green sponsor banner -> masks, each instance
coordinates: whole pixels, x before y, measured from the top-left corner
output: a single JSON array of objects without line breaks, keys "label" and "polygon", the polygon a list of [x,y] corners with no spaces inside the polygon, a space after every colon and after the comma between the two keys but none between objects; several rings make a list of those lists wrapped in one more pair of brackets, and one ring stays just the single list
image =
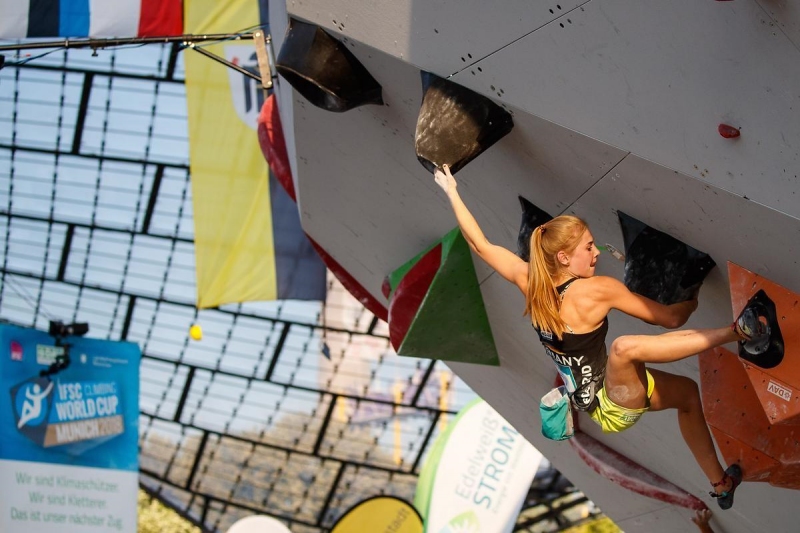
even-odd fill
[{"label": "green sponsor banner", "polygon": [[414,504],[424,518],[424,533],[479,533],[489,530],[500,533],[510,533],[531,483],[543,456],[493,409],[480,398],[466,405],[448,427],[435,441],[420,473]]}]

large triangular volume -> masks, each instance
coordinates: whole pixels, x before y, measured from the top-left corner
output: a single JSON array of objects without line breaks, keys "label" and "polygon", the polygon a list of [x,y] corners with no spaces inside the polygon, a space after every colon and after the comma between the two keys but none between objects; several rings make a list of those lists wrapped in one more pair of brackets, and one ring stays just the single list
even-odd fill
[{"label": "large triangular volume", "polygon": [[624,283],[631,291],[667,305],[692,299],[707,275],[716,264],[709,255],[693,248],[667,234],[649,227],[644,223],[620,211],[618,214],[623,233],[625,252]]},{"label": "large triangular volume", "polygon": [[513,122],[511,115],[489,99],[455,83],[438,77],[429,73],[423,72],[422,77],[424,96],[418,119],[415,137],[415,147],[417,156],[422,165],[431,172],[445,164],[449,165],[451,172],[455,173],[512,130]]},{"label": "large triangular volume", "polygon": [[393,272],[389,277],[390,292],[389,317],[390,340],[399,355],[498,366],[499,360],[469,248],[459,229],[456,228],[443,237],[440,241]]},{"label": "large triangular volume", "polygon": [[318,26],[291,18],[285,39],[276,62],[276,69],[298,92],[314,105],[328,111],[341,112],[363,105],[370,104],[383,105],[381,86],[351,52],[341,43]]}]

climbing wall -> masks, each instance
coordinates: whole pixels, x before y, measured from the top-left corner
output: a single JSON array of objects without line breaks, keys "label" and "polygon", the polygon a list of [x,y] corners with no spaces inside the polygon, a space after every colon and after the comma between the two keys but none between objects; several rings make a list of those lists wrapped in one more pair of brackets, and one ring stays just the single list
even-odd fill
[{"label": "climbing wall", "polygon": [[[733,312],[737,313],[752,300],[763,304],[771,332],[770,344],[756,354],[749,353],[744,345],[738,348],[738,356],[722,347],[701,354],[701,381],[703,385],[703,401],[707,418],[725,461],[741,463],[747,481],[762,482],[790,489],[800,489],[800,396],[797,392],[800,385],[800,359],[794,356],[793,348],[800,345],[797,337],[800,330],[800,296],[732,263],[728,267],[731,286]],[[728,396],[726,403],[717,400],[724,396]]]},{"label": "climbing wall", "polygon": [[[444,196],[415,155],[415,134],[423,93],[420,71],[429,71],[489,98],[513,116],[514,129],[458,172],[459,190],[491,241],[515,250],[521,215],[518,195],[550,214],[574,213],[588,220],[598,245],[625,251],[618,211],[710,255],[717,263],[702,287],[699,308],[687,326],[708,327],[729,324],[733,317],[728,261],[792,292],[800,292],[800,48],[800,8],[790,1],[735,0],[731,2],[594,0],[586,2],[504,2],[503,9],[479,0],[412,1],[290,0],[270,3],[271,28],[276,56],[290,16],[318,25],[345,45],[381,86],[384,105],[365,105],[337,114],[315,107],[279,77],[277,95],[304,229],[378,301],[390,305],[380,290],[385,277],[440,240],[456,223]],[[500,365],[490,366],[452,362],[448,364],[627,532],[690,531],[689,509],[633,493],[596,472],[568,444],[548,442],[540,434],[537,400],[552,386],[555,372],[522,313],[523,299],[518,290],[476,260],[475,268]],[[674,413],[650,413],[624,435],[604,436],[587,420],[581,428],[605,446],[717,509],[707,492],[709,487],[682,440]],[[738,491],[733,510],[715,513],[714,527],[727,532],[794,529],[795,481],[779,484],[749,482]],[[756,400],[737,421],[729,417],[713,426],[722,455],[728,461],[738,453],[720,438],[765,412]],[[731,385],[703,380],[704,401],[725,405],[747,378],[731,374]],[[662,331],[618,314],[612,314],[609,337]],[[664,368],[701,382],[700,358],[693,358]],[[604,253],[597,272],[623,279],[623,261]],[[741,366],[733,345],[722,356]],[[739,136],[720,135],[720,124]]]}]

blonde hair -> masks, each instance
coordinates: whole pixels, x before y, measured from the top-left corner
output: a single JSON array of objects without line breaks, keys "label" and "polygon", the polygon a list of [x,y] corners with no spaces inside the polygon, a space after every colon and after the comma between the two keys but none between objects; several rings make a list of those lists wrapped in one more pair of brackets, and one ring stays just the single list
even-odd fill
[{"label": "blonde hair", "polygon": [[525,315],[530,315],[532,323],[538,330],[550,332],[560,339],[565,331],[565,324],[559,313],[561,300],[554,283],[562,267],[557,259],[558,252],[572,253],[578,245],[583,234],[588,228],[587,224],[579,218],[569,215],[561,215],[534,229],[531,237],[528,284],[526,296]]}]

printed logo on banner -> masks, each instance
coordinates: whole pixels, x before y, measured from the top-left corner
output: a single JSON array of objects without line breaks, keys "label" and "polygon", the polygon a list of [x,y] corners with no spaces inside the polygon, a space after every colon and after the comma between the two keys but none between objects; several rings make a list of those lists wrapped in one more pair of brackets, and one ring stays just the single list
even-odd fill
[{"label": "printed logo on banner", "polygon": [[23,435],[37,443],[43,442],[46,429],[46,420],[52,405],[53,382],[45,378],[32,378],[11,388],[12,407],[17,430]]},{"label": "printed logo on banner", "polygon": [[47,378],[39,377],[23,381],[10,389],[17,431],[41,447],[67,446],[70,453],[79,455],[90,448],[124,432],[124,421],[117,382],[111,381],[51,381]]},{"label": "printed logo on banner", "polygon": [[[257,81],[232,69],[228,69],[230,89],[233,105],[239,118],[250,128],[257,131],[257,119],[265,98],[264,92]],[[257,56],[253,45],[232,45],[225,47],[225,56],[227,60],[249,72],[260,77]]]},{"label": "printed logo on banner", "polygon": [[449,523],[438,533],[480,533],[480,523],[477,516],[474,511],[470,510],[460,514],[449,521]]},{"label": "printed logo on banner", "polygon": [[64,355],[64,348],[61,346],[56,346],[37,344],[36,349],[36,356],[37,364],[49,366],[56,362],[57,358]]},{"label": "printed logo on banner", "polygon": [[23,361],[23,350],[22,346],[19,342],[15,341],[10,341],[10,359],[13,361]]},{"label": "printed logo on banner", "polygon": [[464,407],[450,426],[437,438],[421,472],[414,503],[417,508],[424,510],[426,529],[432,533],[476,533],[490,529],[499,533],[510,533],[542,457],[523,437],[486,403],[478,399]]}]

